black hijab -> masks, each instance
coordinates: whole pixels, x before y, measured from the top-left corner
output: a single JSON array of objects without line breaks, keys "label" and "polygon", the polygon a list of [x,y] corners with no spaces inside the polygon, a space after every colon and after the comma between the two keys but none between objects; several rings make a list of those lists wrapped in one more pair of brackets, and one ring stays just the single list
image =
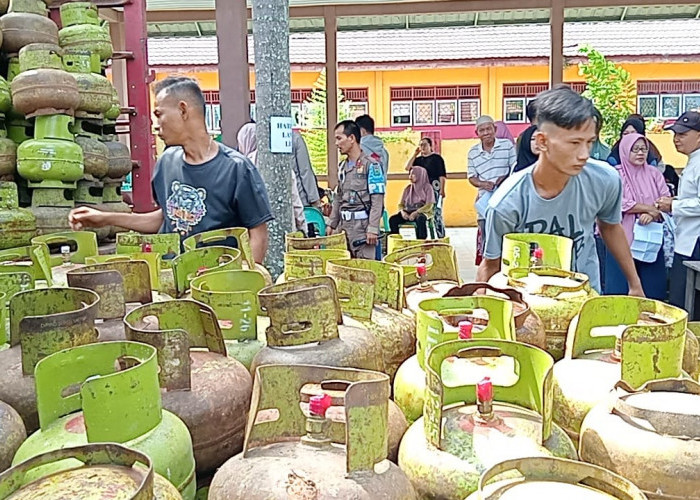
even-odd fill
[{"label": "black hijab", "polygon": [[[630,116],[623,124],[620,133],[620,137],[613,147],[607,162],[616,165],[620,165],[621,161],[620,160],[619,148],[620,142],[623,136],[623,132],[630,126],[634,128],[636,132],[646,137],[646,133],[644,121],[636,116]],[[649,141],[649,145],[650,147],[647,158],[647,163],[651,165],[657,165],[661,160],[661,154],[654,144]]]},{"label": "black hijab", "polygon": [[536,125],[531,125],[524,131],[521,134],[518,141],[517,161],[513,173],[524,169],[530,166],[536,162],[539,157],[532,152],[530,145],[531,140],[534,133],[537,129]]}]

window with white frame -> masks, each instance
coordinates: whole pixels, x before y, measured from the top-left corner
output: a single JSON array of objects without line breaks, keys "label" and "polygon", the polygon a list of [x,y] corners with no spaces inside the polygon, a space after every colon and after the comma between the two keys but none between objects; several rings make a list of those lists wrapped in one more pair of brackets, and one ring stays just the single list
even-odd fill
[{"label": "window with white frame", "polygon": [[683,112],[693,110],[700,110],[700,80],[661,80],[659,81],[637,81],[637,88],[638,97],[637,102],[637,112],[646,118],[667,120],[678,118]]},{"label": "window with white frame", "polygon": [[480,115],[480,99],[460,99],[459,102],[459,124],[474,124]]},{"label": "window with white frame", "polygon": [[503,121],[507,123],[521,123],[525,121],[526,116],[525,112],[526,106],[526,98],[505,98],[503,106]]},{"label": "window with white frame", "polygon": [[[507,123],[523,123],[527,122],[527,118],[526,109],[528,104],[535,99],[538,94],[548,89],[549,83],[510,83],[503,85],[503,121]],[[580,94],[585,90],[585,82],[569,82],[565,84]]]},{"label": "window with white frame", "polygon": [[439,126],[458,125],[472,123],[477,119],[480,111],[480,85],[463,85],[459,86],[394,87],[390,88],[391,102],[391,125],[395,127],[406,126],[429,126],[434,125]]},{"label": "window with white frame", "polygon": [[412,123],[412,102],[408,101],[399,101],[391,103],[392,126],[411,125]]},{"label": "window with white frame", "polygon": [[435,125],[435,101],[417,101],[413,103],[413,122],[415,126],[428,125]]},{"label": "window with white frame", "polygon": [[457,123],[457,100],[438,100],[437,102],[436,119],[436,125],[453,125]]}]

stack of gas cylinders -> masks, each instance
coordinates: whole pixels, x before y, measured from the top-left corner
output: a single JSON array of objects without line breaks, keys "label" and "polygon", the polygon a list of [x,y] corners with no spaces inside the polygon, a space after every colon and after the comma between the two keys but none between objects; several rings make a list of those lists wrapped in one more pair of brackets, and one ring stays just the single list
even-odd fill
[{"label": "stack of gas cylinders", "polygon": [[[0,4],[1,51],[4,64],[0,68],[0,212],[0,249],[28,244],[33,236],[68,230],[67,215],[74,206],[89,205],[107,211],[128,211],[121,198],[121,183],[131,171],[132,164],[128,147],[117,140],[115,124],[121,110],[116,90],[104,74],[113,54],[109,30],[101,24],[96,5],[88,1],[64,3],[56,11],[60,16],[61,29],[49,15],[50,0],[6,0]],[[108,238],[113,229],[106,228],[97,232],[100,239]]]},{"label": "stack of gas cylinders", "polygon": [[0,359],[0,498],[114,498],[201,499],[427,499],[574,498],[657,499],[700,498],[700,393],[697,339],[685,311],[657,301],[624,296],[598,297],[584,275],[572,271],[571,241],[557,236],[507,235],[504,239],[503,267],[489,283],[460,283],[454,249],[444,241],[395,240],[383,262],[350,259],[343,234],[316,238],[288,234],[284,273],[275,280],[253,258],[247,229],[232,228],[201,233],[181,241],[177,234],[118,233],[115,254],[100,254],[95,232],[62,232],[32,237],[28,243],[0,251],[0,333],[4,339]]}]

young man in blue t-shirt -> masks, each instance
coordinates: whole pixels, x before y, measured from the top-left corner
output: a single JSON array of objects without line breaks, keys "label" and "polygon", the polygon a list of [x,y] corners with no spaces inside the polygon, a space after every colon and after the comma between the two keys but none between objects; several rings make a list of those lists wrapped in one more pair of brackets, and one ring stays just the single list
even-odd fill
[{"label": "young man in blue t-shirt", "polygon": [[68,217],[73,230],[114,225],[144,233],[177,232],[182,239],[205,231],[233,227],[248,228],[253,259],[261,264],[266,254],[268,241],[267,222],[273,219],[266,189],[258,170],[247,158],[231,148],[216,142],[209,136],[205,122],[205,101],[200,88],[194,80],[181,77],[171,77],[157,83],[154,114],[158,122],[158,134],[168,148],[157,162],[152,182],[154,196],[159,208],[154,211],[140,214],[132,213],[128,214],[105,212],[86,207],[75,208]]},{"label": "young man in blue t-shirt", "polygon": [[599,230],[608,250],[615,257],[628,281],[630,295],[645,296],[632,259],[629,245],[620,224],[622,213],[621,207],[622,189],[621,179],[615,169],[604,163],[589,159],[590,150],[596,139],[595,111],[592,103],[567,86],[559,86],[538,95],[536,144],[539,151],[538,161],[534,165],[514,174],[503,183],[490,199],[486,214],[484,259],[477,272],[477,281],[486,281],[500,269],[503,236],[510,233],[535,233],[559,235],[572,239],[574,244],[573,266],[575,270],[588,275],[592,287],[600,292],[599,267],[593,235],[594,222],[598,224]]}]

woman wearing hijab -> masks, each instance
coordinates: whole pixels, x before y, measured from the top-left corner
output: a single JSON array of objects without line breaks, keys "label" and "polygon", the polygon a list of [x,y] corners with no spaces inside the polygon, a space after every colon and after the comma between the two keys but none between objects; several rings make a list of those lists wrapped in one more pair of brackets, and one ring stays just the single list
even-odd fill
[{"label": "woman wearing hijab", "polygon": [[[638,115],[630,115],[621,128],[620,138],[613,147],[607,161],[610,165],[615,166],[620,165],[620,142],[625,135],[636,133],[645,136],[646,132],[644,119]],[[661,160],[661,154],[654,144],[649,141],[649,150],[647,158],[647,163],[654,166],[658,165]]]},{"label": "woman wearing hijab", "polygon": [[[634,238],[634,224],[646,225],[652,222],[663,222],[663,217],[660,211],[654,207],[655,201],[661,196],[669,196],[669,189],[661,173],[647,162],[647,156],[650,149],[649,141],[641,134],[634,133],[625,135],[621,140],[619,148],[621,163],[617,168],[621,176],[623,189],[622,212],[622,226],[630,246]],[[634,260],[646,297],[663,301],[666,297],[666,275],[663,247],[658,253],[656,260],[651,263]],[[608,251],[606,261],[605,295],[624,295],[628,294],[627,281],[615,260]]]},{"label": "woman wearing hijab", "polygon": [[[256,127],[256,123],[247,123],[242,126],[237,135],[237,139],[239,152],[245,155],[257,168],[257,148]],[[307,235],[307,227],[304,212],[304,208],[297,186],[296,177],[293,170],[291,171],[292,177],[292,198],[294,227]]]},{"label": "woman wearing hijab", "polygon": [[393,234],[398,234],[400,225],[406,222],[415,222],[416,232],[417,239],[427,239],[427,220],[432,214],[433,207],[435,202],[435,195],[432,186],[429,181],[427,172],[423,167],[412,167],[409,175],[410,183],[404,190],[399,206],[399,212],[389,218],[390,232]]},{"label": "woman wearing hijab", "polygon": [[496,138],[509,140],[515,146],[515,140],[509,129],[506,124],[502,121],[495,121],[496,133]]},{"label": "woman wearing hijab", "polygon": [[517,160],[513,172],[517,172],[526,168],[532,165],[537,161],[539,153],[535,148],[536,147],[534,134],[537,130],[537,125],[532,125],[522,132],[519,138],[519,142],[517,154]]}]

